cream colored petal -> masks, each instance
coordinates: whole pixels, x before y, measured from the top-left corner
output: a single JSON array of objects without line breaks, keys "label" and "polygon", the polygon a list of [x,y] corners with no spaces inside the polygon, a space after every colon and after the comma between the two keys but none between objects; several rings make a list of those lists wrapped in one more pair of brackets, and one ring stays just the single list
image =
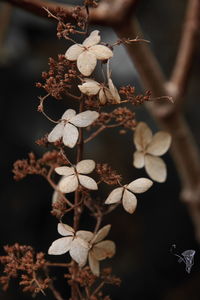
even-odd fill
[{"label": "cream colored petal", "polygon": [[77,66],[79,71],[85,76],[90,76],[92,72],[93,72],[95,68],[97,63],[97,59],[95,55],[92,52],[88,51],[84,51],[84,52],[80,54],[77,60]]},{"label": "cream colored petal", "polygon": [[167,169],[164,161],[160,158],[155,156],[149,155],[147,155],[149,154],[145,155],[145,169],[150,178],[154,180],[154,181],[161,182],[159,183],[166,181],[167,173]]},{"label": "cream colored petal", "polygon": [[61,122],[57,124],[49,134],[47,138],[49,142],[55,142],[59,140],[63,135],[64,128],[64,124],[65,123]]},{"label": "cream colored petal", "polygon": [[73,237],[62,237],[64,238],[60,238],[54,241],[50,247],[48,251],[48,254],[53,255],[60,255],[66,253],[70,248],[72,243]]},{"label": "cream colored petal", "polygon": [[63,141],[64,145],[70,148],[73,148],[76,144],[78,139],[79,133],[77,128],[73,125],[69,123],[67,123],[64,128],[63,137]]},{"label": "cream colored petal", "polygon": [[76,175],[70,175],[72,176],[68,176],[64,178],[59,182],[58,187],[61,192],[66,193],[74,192],[78,187],[78,180]]},{"label": "cream colored petal", "polygon": [[89,247],[88,243],[80,238],[78,237],[77,237],[72,241],[70,250],[69,252],[71,257],[78,263],[80,267],[83,267],[86,263],[88,255]]},{"label": "cream colored petal", "polygon": [[68,49],[65,54],[65,58],[71,61],[76,61],[81,53],[84,51],[84,47],[82,45],[78,44],[75,44],[70,47]]},{"label": "cream colored petal", "polygon": [[81,230],[76,232],[76,236],[88,242],[91,241],[94,235],[92,232],[88,231]]},{"label": "cream colored petal", "polygon": [[78,173],[87,174],[91,173],[95,168],[95,162],[93,160],[87,159],[85,160],[83,160],[77,163],[76,168],[76,169]]},{"label": "cream colored petal", "polygon": [[100,269],[99,262],[94,256],[91,250],[89,253],[88,259],[89,257],[89,266],[92,272],[95,276],[99,276],[100,274]]},{"label": "cream colored petal", "polygon": [[97,45],[90,47],[89,51],[93,53],[99,61],[100,60],[106,60],[114,56],[113,55],[112,49],[111,51],[108,47],[101,45]]},{"label": "cream colored petal", "polygon": [[123,195],[122,202],[124,208],[127,212],[131,214],[135,211],[137,204],[137,199],[135,195],[131,192],[130,192],[127,190],[125,190]]},{"label": "cream colored petal", "polygon": [[91,81],[93,80],[89,81],[88,81],[82,84],[83,85],[78,85],[78,87],[82,93],[87,95],[90,96],[97,95],[98,91],[99,93],[100,88],[101,88],[99,83],[95,81]]},{"label": "cream colored petal", "polygon": [[156,156],[160,156],[167,152],[171,144],[171,136],[169,133],[162,131],[161,131],[157,133],[153,136],[151,143],[148,145],[147,150],[148,153]]},{"label": "cream colored petal", "polygon": [[66,176],[73,175],[75,172],[73,167],[62,166],[60,167],[55,168],[55,171],[57,174]]},{"label": "cream colored petal", "polygon": [[72,109],[67,109],[62,116],[61,119],[68,121],[73,117],[76,115],[76,111]]},{"label": "cream colored petal", "polygon": [[134,138],[134,143],[135,145],[137,150],[141,151],[146,149],[147,145],[151,142],[152,138],[152,132],[149,127],[148,127],[146,123],[142,122],[140,122],[137,126],[135,131]]},{"label": "cream colored petal", "polygon": [[108,88],[104,88],[105,95],[108,101],[112,101],[113,103],[113,99],[114,100],[112,95],[109,89]]},{"label": "cream colored petal", "polygon": [[92,111],[88,110],[83,112],[82,112],[78,114],[73,118],[70,120],[70,124],[71,123],[76,126],[79,127],[86,127],[90,125],[99,117],[99,113],[95,111]]},{"label": "cream colored petal", "polygon": [[58,223],[57,229],[59,234],[63,236],[69,236],[67,235],[74,236],[74,229],[70,226],[66,224],[62,223]]},{"label": "cream colored petal", "polygon": [[121,200],[124,188],[123,187],[119,187],[119,188],[114,189],[109,195],[106,200],[105,203],[106,204],[112,204],[120,202]]},{"label": "cream colored petal", "polygon": [[133,166],[136,168],[143,168],[144,166],[144,155],[143,153],[139,151],[135,151],[133,155]]},{"label": "cream colored petal", "polygon": [[98,187],[96,182],[95,181],[95,180],[88,176],[82,175],[78,175],[79,181],[81,185],[90,190],[98,190]]},{"label": "cream colored petal", "polygon": [[121,102],[121,99],[117,89],[116,88],[113,83],[111,79],[109,77],[108,82],[109,89],[112,95],[114,102],[115,103],[117,104]]},{"label": "cream colored petal", "polygon": [[111,225],[109,224],[105,226],[99,230],[92,240],[91,243],[97,243],[103,240],[108,234],[111,228]]},{"label": "cream colored petal", "polygon": [[153,183],[150,179],[146,178],[141,178],[137,179],[133,181],[126,186],[127,189],[134,193],[143,193],[147,191],[152,185]]},{"label": "cream colored petal", "polygon": [[106,96],[104,92],[104,89],[100,89],[99,94],[99,100],[100,104],[104,105],[106,102]]},{"label": "cream colored petal", "polygon": [[83,43],[83,46],[88,47],[95,45],[99,43],[101,38],[100,39],[99,31],[97,30],[95,30],[91,32],[89,36],[89,37],[86,38]]},{"label": "cream colored petal", "polygon": [[106,240],[94,245],[94,247],[92,249],[94,257],[98,260],[103,260],[110,257],[114,256],[114,255],[116,251],[116,247],[114,242],[109,240]]}]

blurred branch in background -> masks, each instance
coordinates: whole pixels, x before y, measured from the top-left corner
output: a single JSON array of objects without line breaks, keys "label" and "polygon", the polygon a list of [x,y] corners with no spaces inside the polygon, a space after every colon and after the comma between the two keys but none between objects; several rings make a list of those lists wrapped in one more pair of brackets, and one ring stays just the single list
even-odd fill
[{"label": "blurred branch in background", "polygon": [[[197,145],[193,137],[192,133],[185,120],[182,106],[189,80],[189,76],[193,62],[194,55],[199,34],[200,22],[200,0],[189,0],[178,52],[170,80],[167,81],[161,67],[158,62],[151,49],[147,43],[125,44],[127,50],[136,67],[145,88],[150,89],[155,97],[166,95],[173,96],[174,104],[155,102],[148,106],[149,110],[160,125],[164,128],[169,131],[173,138],[172,154],[182,185],[182,198],[187,204],[195,229],[197,239],[200,244],[200,156]],[[133,38],[137,36],[142,37],[143,35],[138,22],[134,20],[132,15],[138,1],[136,0],[104,0],[99,3],[98,8],[91,10],[90,18],[90,22],[94,24],[111,26],[120,38]],[[73,10],[73,6],[46,1],[38,0],[5,0],[9,3],[43,17],[48,17],[43,7],[47,7],[53,13],[58,6],[66,11],[66,15],[71,21]]]}]

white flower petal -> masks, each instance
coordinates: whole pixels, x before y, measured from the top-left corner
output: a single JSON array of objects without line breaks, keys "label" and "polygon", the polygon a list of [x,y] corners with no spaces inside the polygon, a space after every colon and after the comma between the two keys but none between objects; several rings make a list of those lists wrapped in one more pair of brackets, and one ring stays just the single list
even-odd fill
[{"label": "white flower petal", "polygon": [[90,96],[97,95],[97,94],[99,91],[101,87],[99,83],[93,80],[89,81],[88,81],[82,84],[83,85],[78,85],[78,87],[82,93],[87,95]]},{"label": "white flower petal", "polygon": [[61,122],[57,124],[49,134],[47,139],[48,139],[49,142],[55,142],[59,140],[63,135],[64,128],[64,124],[65,123]]},{"label": "white flower petal", "polygon": [[78,173],[87,174],[91,173],[95,168],[95,162],[93,160],[87,159],[85,160],[83,160],[77,163],[76,168],[76,169]]},{"label": "white flower petal", "polygon": [[122,202],[124,208],[127,212],[131,214],[135,211],[137,204],[137,199],[135,195],[127,190],[125,190],[123,195]]},{"label": "white flower petal", "polygon": [[48,254],[53,255],[60,255],[66,253],[70,248],[72,243],[73,237],[62,237],[64,238],[60,238],[54,241],[50,247],[48,251]]},{"label": "white flower petal", "polygon": [[105,203],[106,204],[112,204],[117,203],[121,201],[122,195],[124,189],[123,187],[119,187],[119,188],[114,189],[109,195],[106,200]]},{"label": "white flower petal", "polygon": [[57,174],[67,176],[72,175],[76,172],[75,171],[73,167],[62,166],[60,167],[55,168],[55,171]]},{"label": "white flower petal", "polygon": [[160,182],[160,183],[165,181],[167,176],[167,169],[164,161],[160,158],[155,156],[150,155],[146,154],[148,155],[145,155],[145,169],[147,173],[150,177],[152,179],[155,181]]},{"label": "white flower petal", "polygon": [[89,37],[86,38],[83,43],[83,46],[88,47],[98,44],[100,42],[100,38],[99,31],[97,30],[95,30],[91,32],[89,36]]},{"label": "white flower petal", "polygon": [[88,242],[91,241],[92,237],[93,239],[94,234],[92,232],[88,231],[81,230],[76,232],[76,236]]},{"label": "white flower petal", "polygon": [[99,276],[100,274],[100,269],[99,262],[94,256],[92,252],[92,249],[89,253],[89,266],[92,272],[95,276]]},{"label": "white flower petal", "polygon": [[139,151],[135,151],[133,155],[133,166],[136,168],[143,168],[144,166],[144,155],[143,153]]},{"label": "white flower petal", "polygon": [[65,54],[65,58],[71,61],[76,61],[79,55],[84,51],[84,47],[82,45],[78,44],[75,44],[70,47],[68,49]]},{"label": "white flower petal", "polygon": [[97,45],[90,47],[89,51],[93,53],[94,55],[95,53],[96,58],[99,60],[106,60],[114,56],[113,55],[112,49],[111,51],[108,47],[101,45]]},{"label": "white flower petal", "polygon": [[100,89],[99,94],[99,98],[100,104],[104,105],[105,104],[107,99],[106,100],[106,96],[104,90],[105,89]]},{"label": "white flower petal", "polygon": [[72,258],[73,259],[78,263],[80,267],[82,267],[86,264],[89,248],[89,246],[87,242],[78,237],[77,237],[72,241],[70,250],[69,252]]},{"label": "white flower petal", "polygon": [[125,187],[134,193],[143,193],[147,191],[152,185],[153,183],[150,179],[146,178],[141,178],[137,179],[133,181]]},{"label": "white flower petal", "polygon": [[67,236],[71,235],[69,236],[74,236],[74,229],[70,226],[66,224],[62,223],[58,223],[57,229],[59,234],[63,236]]},{"label": "white flower petal", "polygon": [[62,116],[61,119],[68,121],[73,117],[76,115],[76,111],[72,109],[67,109]]},{"label": "white flower petal", "polygon": [[82,112],[78,114],[70,120],[71,121],[69,122],[78,127],[86,127],[90,125],[99,117],[99,113],[95,111],[92,111],[88,110],[83,112]]},{"label": "white flower petal", "polygon": [[64,128],[63,137],[63,141],[64,145],[68,146],[69,148],[73,148],[76,144],[78,139],[79,133],[77,128],[73,125],[69,123],[67,123]]},{"label": "white flower petal", "polygon": [[152,138],[152,132],[149,127],[148,127],[146,123],[142,122],[140,122],[137,126],[135,131],[134,138],[134,142],[137,150],[141,151],[146,149],[147,145],[151,142]]},{"label": "white flower petal", "polygon": [[93,72],[95,68],[97,63],[97,59],[95,55],[89,51],[84,51],[84,52],[80,54],[77,60],[77,66],[79,71],[85,76],[90,76],[92,72]]},{"label": "white flower petal", "polygon": [[147,149],[147,153],[157,156],[160,156],[167,152],[170,146],[171,142],[171,136],[169,133],[162,131],[161,131],[157,133],[153,136],[151,143],[148,145]]},{"label": "white flower petal", "polygon": [[74,192],[78,187],[78,180],[76,175],[73,175],[65,177],[59,182],[58,187],[61,192],[66,193]]},{"label": "white flower petal", "polygon": [[96,184],[95,180],[88,176],[82,175],[78,175],[79,181],[81,185],[90,190],[96,190],[98,189],[97,182]]},{"label": "white flower petal", "polygon": [[91,243],[97,243],[103,240],[108,234],[111,228],[111,225],[109,224],[105,226],[99,230],[92,240]]},{"label": "white flower petal", "polygon": [[116,251],[116,247],[114,242],[109,240],[105,240],[107,241],[103,241],[93,246],[95,247],[92,248],[92,252],[94,256],[97,260],[103,260],[110,257],[114,256],[114,255]]},{"label": "white flower petal", "polygon": [[111,79],[109,77],[108,83],[109,89],[112,95],[114,102],[115,103],[117,104],[121,102],[121,99],[119,94]]}]

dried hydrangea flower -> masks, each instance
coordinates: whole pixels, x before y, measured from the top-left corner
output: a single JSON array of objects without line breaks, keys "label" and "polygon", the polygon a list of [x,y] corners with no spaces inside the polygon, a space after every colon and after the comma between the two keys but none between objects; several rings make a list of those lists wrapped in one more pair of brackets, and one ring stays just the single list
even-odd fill
[{"label": "dried hydrangea flower", "polygon": [[75,232],[73,228],[67,224],[59,223],[58,226],[58,233],[64,237],[58,239],[53,242],[48,251],[48,254],[53,255],[59,255],[67,253],[69,251],[70,256],[78,263],[80,267],[84,266],[87,260],[89,248],[89,245],[88,240],[92,239],[93,234],[91,232],[87,231],[79,231]]},{"label": "dried hydrangea flower", "polygon": [[150,180],[146,178],[140,178],[133,181],[127,185],[122,186],[115,189],[110,193],[105,202],[105,204],[111,204],[118,203],[122,201],[122,204],[124,208],[127,212],[131,214],[135,211],[137,204],[137,199],[135,195],[135,193],[142,193],[146,192],[152,185],[154,183]]},{"label": "dried hydrangea flower", "polygon": [[98,95],[99,101],[103,106],[106,102],[110,102],[118,104],[121,100],[118,92],[111,79],[109,77],[108,84],[109,88],[105,86],[106,85],[102,83],[98,83],[97,81],[90,79],[85,78],[84,81],[85,82],[81,85],[78,85],[79,88],[82,93],[87,95],[90,96]]},{"label": "dried hydrangea flower", "polygon": [[97,190],[98,188],[97,183],[91,177],[83,175],[84,174],[88,174],[92,172],[95,168],[95,162],[92,160],[86,159],[88,160],[83,160],[77,163],[77,165],[72,167],[63,166],[55,168],[56,173],[63,176],[63,178],[59,181],[58,186],[59,190],[64,193],[68,193],[73,192],[77,189],[79,184],[88,189],[93,190]]},{"label": "dried hydrangea flower", "polygon": [[55,142],[61,139],[62,138],[64,145],[68,146],[68,147],[72,148],[76,145],[79,135],[79,133],[77,127],[86,127],[90,125],[99,117],[99,113],[95,111],[91,111],[89,110],[76,114],[75,110],[71,109],[67,109],[63,115],[60,121],[54,128],[50,133],[48,136],[48,141],[51,142]]},{"label": "dried hydrangea flower", "polygon": [[134,136],[134,143],[136,147],[137,151],[133,154],[133,165],[137,168],[141,168],[145,167],[145,169],[150,178],[158,182],[165,182],[167,175],[167,170],[164,160],[159,157],[167,152],[170,146],[171,142],[171,137],[169,133],[162,131],[160,131],[153,135],[151,129],[144,122],[140,122],[136,128]]},{"label": "dried hydrangea flower", "polygon": [[77,59],[77,66],[79,71],[85,76],[90,76],[93,71],[94,70],[97,63],[97,60],[106,60],[112,57],[113,56],[113,52],[107,47],[103,45],[97,45],[100,41],[100,37],[98,29],[90,33],[89,37],[88,37],[84,40],[83,44],[75,44],[70,47],[66,52],[65,55],[66,59],[70,60],[71,61],[76,61]]},{"label": "dried hydrangea flower", "polygon": [[103,241],[103,240],[108,234],[110,230],[111,226],[112,225],[106,225],[97,232],[89,243],[90,244],[89,257],[88,255],[90,269],[94,275],[99,276],[100,272],[99,260],[100,261],[111,257],[115,254],[116,250],[115,242],[108,240]]}]

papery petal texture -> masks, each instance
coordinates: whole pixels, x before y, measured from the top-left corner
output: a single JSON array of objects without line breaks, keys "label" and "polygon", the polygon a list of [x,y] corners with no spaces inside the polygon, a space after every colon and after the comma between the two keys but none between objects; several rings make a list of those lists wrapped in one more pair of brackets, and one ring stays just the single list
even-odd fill
[{"label": "papery petal texture", "polygon": [[89,37],[86,38],[83,43],[83,46],[88,47],[90,47],[99,43],[101,39],[99,33],[99,31],[97,30],[95,30],[91,32],[89,36]]},{"label": "papery petal texture", "polygon": [[89,96],[97,95],[100,90],[101,87],[99,83],[95,81],[91,80],[92,81],[88,81],[82,84],[83,85],[78,85],[78,87],[83,94],[85,94]]},{"label": "papery petal texture", "polygon": [[71,61],[76,61],[81,53],[84,51],[84,47],[82,45],[78,44],[75,44],[70,47],[68,49],[65,54],[65,58]]},{"label": "papery petal texture", "polygon": [[89,51],[93,53],[94,55],[95,53],[96,58],[99,60],[106,60],[112,57],[113,57],[113,53],[108,47],[101,45],[97,45],[90,47]]},{"label": "papery petal texture", "polygon": [[104,240],[106,241],[99,242],[98,244],[94,245],[93,249],[92,249],[94,257],[98,260],[103,260],[110,257],[114,256],[114,255],[116,251],[116,247],[114,242],[109,240]]},{"label": "papery petal texture", "polygon": [[74,168],[65,166],[63,166],[55,168],[55,171],[57,174],[66,176],[73,175],[75,172]]},{"label": "papery petal texture", "polygon": [[91,177],[83,175],[78,175],[79,181],[81,185],[90,190],[97,190],[98,188],[97,184]]},{"label": "papery petal texture", "polygon": [[53,242],[48,251],[48,254],[55,255],[60,255],[66,253],[70,248],[72,243],[73,237],[64,237],[59,239],[58,239]]},{"label": "papery petal texture", "polygon": [[133,181],[125,187],[129,190],[134,193],[143,193],[147,191],[152,185],[153,183],[150,179],[146,178],[141,178],[137,179]]},{"label": "papery petal texture", "polygon": [[143,168],[144,166],[144,156],[143,152],[137,151],[135,151],[133,155],[133,166],[137,168]]},{"label": "papery petal texture", "polygon": [[72,175],[70,176],[65,177],[59,182],[58,186],[60,191],[64,193],[68,193],[73,192],[78,188],[78,180],[76,175]]},{"label": "papery petal texture", "polygon": [[80,72],[85,76],[90,76],[92,72],[93,72],[95,68],[97,63],[97,60],[96,55],[89,51],[83,51],[78,57],[77,62],[77,66]]},{"label": "papery petal texture", "polygon": [[91,241],[92,237],[93,239],[94,234],[92,232],[88,231],[81,230],[76,232],[76,236],[88,242]]},{"label": "papery petal texture", "polygon": [[106,96],[104,90],[105,89],[100,89],[99,94],[99,100],[102,105],[104,105],[106,102]]},{"label": "papery petal texture", "polygon": [[131,214],[135,211],[137,204],[137,199],[135,195],[127,190],[125,190],[123,195],[122,202],[124,208],[127,212]]},{"label": "papery petal texture", "polygon": [[162,131],[160,131],[154,135],[151,142],[148,146],[147,149],[147,153],[157,156],[160,156],[166,153],[168,150],[171,144],[171,135],[166,132]]},{"label": "papery petal texture", "polygon": [[63,135],[63,141],[64,145],[68,146],[66,147],[73,148],[76,144],[78,139],[79,133],[77,128],[73,125],[69,123],[67,123],[64,128]]},{"label": "papery petal texture", "polygon": [[78,127],[86,127],[90,125],[99,117],[99,113],[95,111],[92,111],[89,110],[82,112],[78,114],[69,121],[74,125]]},{"label": "papery petal texture", "polygon": [[68,121],[73,117],[76,115],[76,111],[72,109],[67,109],[62,116],[61,119]]},{"label": "papery petal texture", "polygon": [[147,145],[151,142],[152,138],[152,132],[148,126],[144,122],[140,122],[137,126],[135,131],[134,138],[134,142],[137,150],[141,151],[146,149]]},{"label": "papery petal texture", "polygon": [[167,170],[164,160],[159,157],[154,156],[150,155],[146,154],[148,155],[145,155],[145,169],[147,173],[150,177],[151,178],[155,181],[160,182],[160,183],[165,181],[167,176]]},{"label": "papery petal texture", "polygon": [[94,256],[92,250],[89,253],[89,265],[91,270],[94,275],[99,276],[100,274],[100,269],[99,262]]},{"label": "papery petal texture", "polygon": [[57,124],[49,134],[47,139],[48,139],[49,142],[55,142],[59,140],[63,135],[64,128],[64,124],[65,123],[61,122]]},{"label": "papery petal texture", "polygon": [[58,233],[63,236],[67,236],[71,235],[74,236],[74,229],[70,226],[66,224],[62,223],[58,223],[57,230],[58,228]]},{"label": "papery petal texture", "polygon": [[87,242],[78,237],[76,237],[72,242],[71,247],[69,252],[71,257],[78,263],[80,267],[83,267],[86,263],[89,249],[88,244]]},{"label": "papery petal texture", "polygon": [[95,162],[93,160],[87,159],[85,160],[83,160],[77,163],[76,168],[77,172],[79,173],[88,174],[92,172],[95,168]]},{"label": "papery petal texture", "polygon": [[122,196],[124,189],[123,187],[119,187],[119,188],[114,189],[109,195],[106,200],[105,203],[106,204],[112,204],[120,202],[122,198]]},{"label": "papery petal texture", "polygon": [[115,102],[116,103],[120,103],[121,101],[120,96],[118,92],[111,79],[109,77],[108,83],[109,89],[112,95],[113,99]]},{"label": "papery petal texture", "polygon": [[103,240],[108,234],[111,228],[111,225],[109,224],[100,229],[94,237],[92,241],[90,242],[94,243],[97,243]]}]

